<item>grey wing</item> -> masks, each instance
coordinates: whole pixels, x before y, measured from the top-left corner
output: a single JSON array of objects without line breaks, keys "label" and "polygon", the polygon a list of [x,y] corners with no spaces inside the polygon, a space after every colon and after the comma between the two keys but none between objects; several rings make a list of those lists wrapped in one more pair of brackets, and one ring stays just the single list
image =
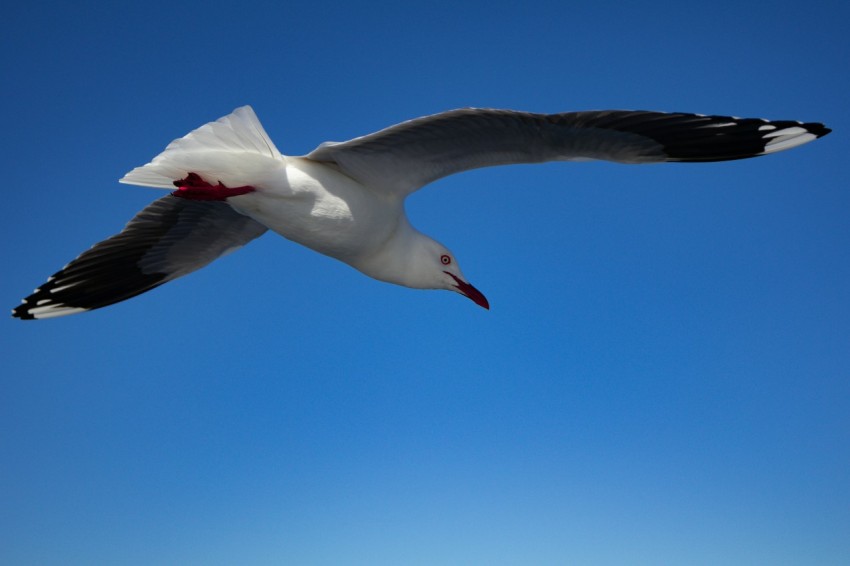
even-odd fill
[{"label": "grey wing", "polygon": [[170,195],[153,202],[134,217],[121,232],[97,244],[72,261],[23,301],[13,312],[14,317],[25,319],[50,318],[103,307],[135,296],[203,267],[219,257],[240,247],[263,234],[267,228],[254,220],[235,211],[226,202],[187,200]]},{"label": "grey wing", "polygon": [[546,115],[514,111],[470,108],[450,111],[404,122],[375,133],[343,142],[325,142],[305,157],[313,160],[334,163],[345,173],[364,184],[387,191],[409,193],[439,178],[466,170],[495,165],[557,161],[606,160],[624,163],[649,163],[669,161],[701,162],[747,158],[793,147],[827,134],[830,130],[821,124],[689,114],[615,110],[578,112]]}]

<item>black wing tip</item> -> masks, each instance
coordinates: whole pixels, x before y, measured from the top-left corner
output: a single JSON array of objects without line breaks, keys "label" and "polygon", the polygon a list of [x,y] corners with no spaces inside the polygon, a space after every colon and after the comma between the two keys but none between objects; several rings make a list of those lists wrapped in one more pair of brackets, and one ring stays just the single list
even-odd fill
[{"label": "black wing tip", "polygon": [[663,122],[650,125],[645,134],[663,145],[669,161],[683,161],[700,162],[734,160],[755,157],[794,148],[829,134],[833,130],[818,122],[804,122],[792,120],[768,120],[757,118],[743,118],[715,115],[695,115],[675,114],[670,117],[671,126],[662,128]]},{"label": "black wing tip", "polygon": [[[94,273],[94,278],[84,281],[78,285],[63,285],[64,280],[52,279],[23,300],[23,302],[12,310],[12,317],[24,320],[55,318],[97,309],[123,301],[153,289],[167,281],[167,276],[161,273],[147,274],[132,274],[129,280],[117,271],[114,278],[103,284],[98,278],[99,273]],[[60,272],[54,277],[63,277],[64,273]]]},{"label": "black wing tip", "polygon": [[[39,300],[43,299],[45,294],[42,288],[36,288],[31,295],[22,300],[21,304],[12,309],[12,317],[24,320],[34,320],[38,318],[34,312],[38,305]],[[50,281],[46,284],[49,285]]]},{"label": "black wing tip", "polygon": [[828,127],[821,123],[811,122],[813,123],[805,123],[801,124],[801,127],[805,128],[808,132],[816,136],[816,138],[820,138],[825,136],[832,132],[832,129]]},{"label": "black wing tip", "polygon": [[20,305],[12,309],[12,317],[17,318],[23,320],[33,320],[37,318],[30,312],[30,305],[25,301]]},{"label": "black wing tip", "polygon": [[[781,120],[758,118],[747,118],[724,115],[713,115],[693,114],[674,112],[667,115],[697,118],[695,125],[700,126],[712,125],[712,124],[733,122],[739,125],[754,125],[758,126],[771,125],[781,128],[796,126],[804,129],[819,138],[831,133],[832,129],[819,122],[804,122],[796,120]],[[650,114],[659,114],[647,111],[641,111]],[[699,123],[701,119],[704,123]]]},{"label": "black wing tip", "polygon": [[22,320],[33,320],[58,317],[85,311],[92,310],[90,307],[80,306],[75,306],[65,301],[59,300],[53,294],[53,288],[52,281],[48,281],[43,287],[35,290],[31,295],[24,299],[21,304],[12,309],[12,317]]},{"label": "black wing tip", "polygon": [[106,265],[80,263],[80,258],[85,258],[87,252],[56,273],[12,310],[12,317],[27,320],[51,318],[60,317],[101,308],[133,297],[159,286],[167,280],[167,275],[160,273],[144,274],[133,261],[119,263],[113,262]]}]

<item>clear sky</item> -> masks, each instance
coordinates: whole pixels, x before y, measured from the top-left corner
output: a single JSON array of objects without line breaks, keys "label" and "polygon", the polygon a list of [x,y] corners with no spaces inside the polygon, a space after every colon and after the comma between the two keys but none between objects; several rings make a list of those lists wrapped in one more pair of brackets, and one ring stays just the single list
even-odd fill
[{"label": "clear sky", "polygon": [[548,112],[616,108],[680,111],[825,122],[835,133],[791,152],[731,163],[636,166],[590,163],[492,168],[447,178],[412,196],[407,209],[414,225],[452,248],[470,280],[490,298],[490,312],[453,293],[411,290],[373,281],[350,268],[270,234],[195,274],[104,310],[47,321],[0,320],[0,563],[12,565],[280,565],[849,564],[850,556],[850,189],[847,183],[850,8],[846,2],[733,2],[414,3],[148,2],[13,3],[5,9],[0,48],[4,116],[1,298],[8,309],[86,247],[116,232],[161,191],[117,184],[117,178],[158,154],[169,141],[244,104],[251,104],[282,153],[304,154],[323,141],[349,139],[413,117],[458,107],[481,106]]}]

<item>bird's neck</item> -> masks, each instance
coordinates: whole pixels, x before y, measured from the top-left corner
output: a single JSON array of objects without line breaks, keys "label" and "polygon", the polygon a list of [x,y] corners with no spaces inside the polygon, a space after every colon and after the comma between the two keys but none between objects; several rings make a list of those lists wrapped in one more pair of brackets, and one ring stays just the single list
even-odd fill
[{"label": "bird's neck", "polygon": [[402,215],[396,228],[384,244],[374,253],[354,266],[367,275],[379,280],[408,287],[418,288],[422,287],[419,268],[422,264],[419,258],[426,254],[426,249],[432,240],[414,228],[410,224],[406,217]]}]

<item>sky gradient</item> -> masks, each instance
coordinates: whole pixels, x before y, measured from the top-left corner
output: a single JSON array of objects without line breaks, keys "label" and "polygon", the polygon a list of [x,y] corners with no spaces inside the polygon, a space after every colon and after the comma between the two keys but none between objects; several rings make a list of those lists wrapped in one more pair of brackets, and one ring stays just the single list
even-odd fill
[{"label": "sky gradient", "polygon": [[16,4],[5,11],[8,30],[0,37],[5,137],[1,298],[9,309],[78,253],[114,233],[161,191],[117,184],[123,173],[150,160],[173,139],[249,103],[282,153],[303,155],[325,140],[346,140],[416,116],[469,105],[546,112],[616,108],[690,112],[825,122],[834,133],[793,151],[739,162],[640,166],[588,163],[491,168],[446,178],[410,197],[407,210],[414,226],[447,245],[492,306],[489,312],[453,293],[411,290],[374,281],[346,266],[269,234],[192,275],[103,310],[47,321],[0,320],[0,563],[20,565],[278,565],[848,564],[850,550],[850,194],[846,180],[850,41],[845,30],[850,10],[845,2],[755,4],[657,2],[650,8],[611,3],[534,3],[494,8],[493,3],[311,3],[309,7],[264,3],[153,3]]}]

